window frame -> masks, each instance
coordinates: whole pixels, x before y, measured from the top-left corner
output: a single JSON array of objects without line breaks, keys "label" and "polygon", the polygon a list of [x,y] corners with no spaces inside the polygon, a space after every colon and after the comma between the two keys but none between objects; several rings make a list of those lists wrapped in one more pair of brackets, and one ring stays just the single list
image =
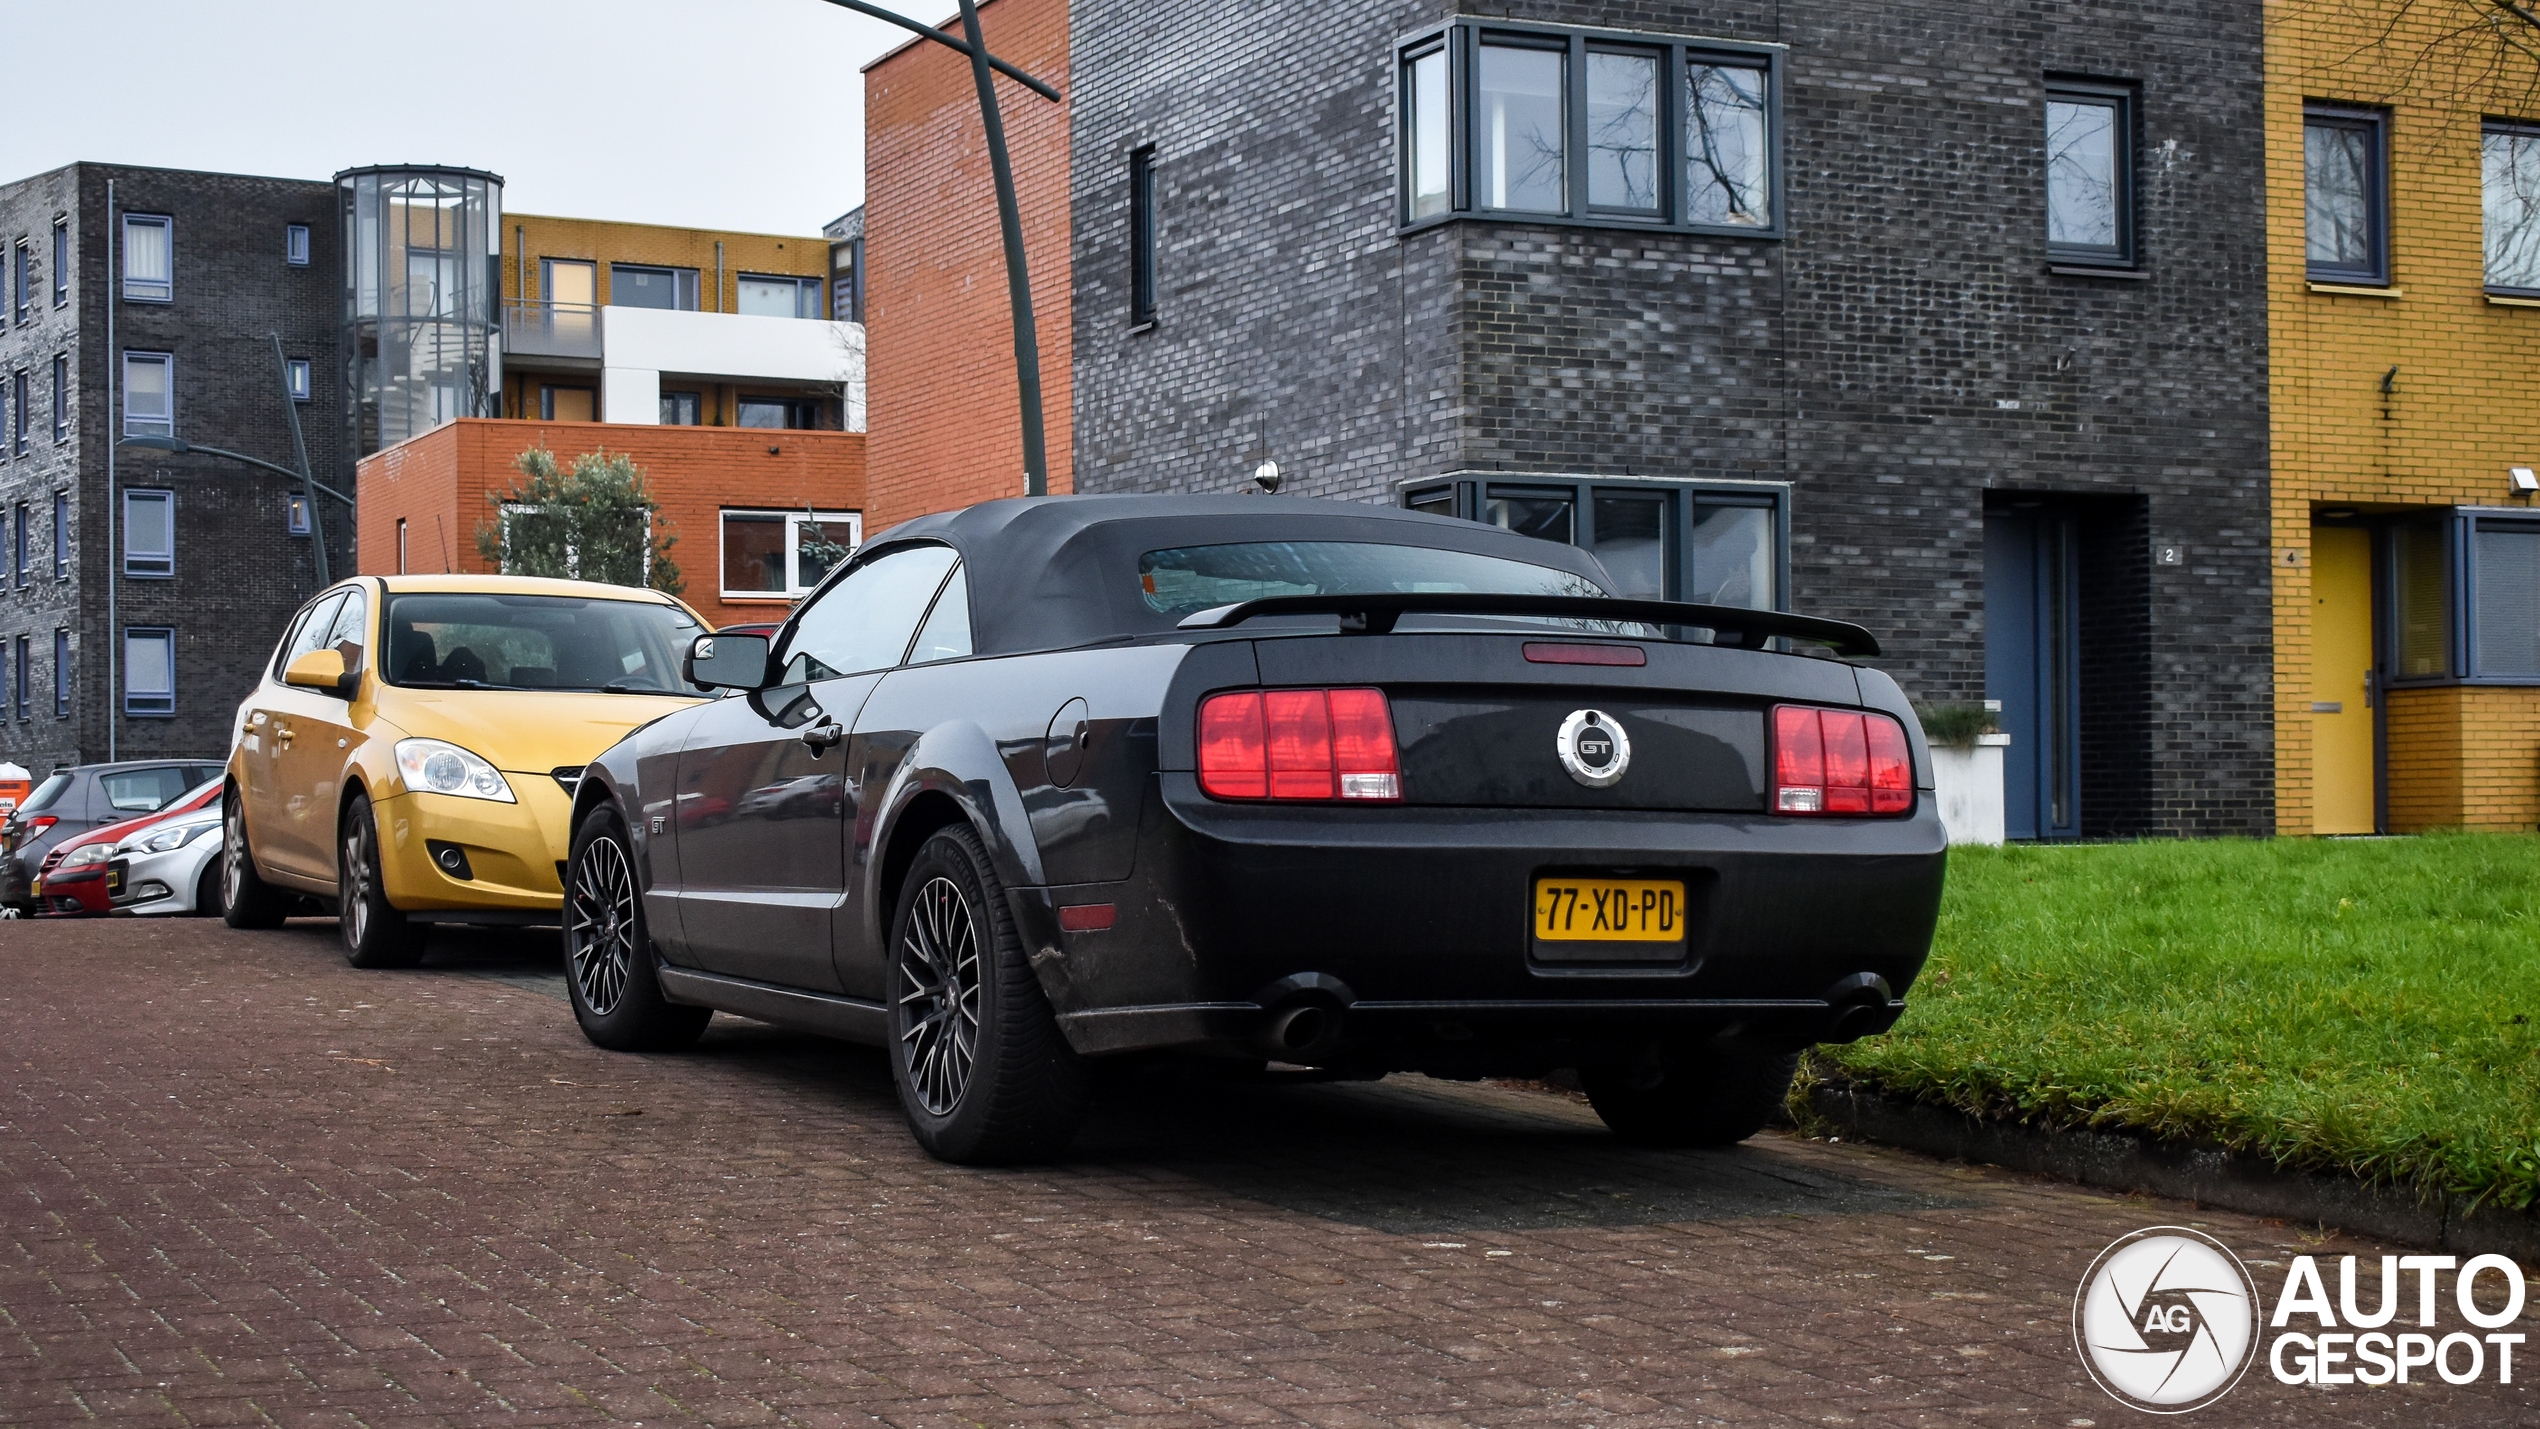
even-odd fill
[{"label": "window frame", "polygon": [[10,442],[12,455],[23,458],[30,454],[32,376],[28,369],[18,368],[10,377],[12,410],[10,414]]},{"label": "window frame", "polygon": [[312,240],[311,224],[285,224],[285,261],[287,266],[305,267],[311,264]]},{"label": "window frame", "polygon": [[[733,277],[734,287],[734,315],[742,315],[739,305],[740,284],[747,282],[782,283],[795,285],[797,293],[793,319],[826,319],[827,280],[821,277],[803,275],[754,272],[736,272]],[[812,297],[807,305],[803,296],[807,290]],[[763,313],[752,316],[771,316]]]},{"label": "window frame", "polygon": [[31,695],[29,673],[31,666],[31,635],[21,634],[15,637],[14,652],[14,713],[20,723],[31,722]]},{"label": "window frame", "polygon": [[[717,577],[719,598],[727,602],[788,602],[802,600],[819,587],[820,582],[801,583],[799,527],[807,521],[828,527],[844,522],[849,527],[848,556],[838,563],[838,569],[851,565],[863,548],[864,522],[861,509],[801,510],[748,507],[723,507],[717,511]],[[725,527],[732,516],[756,519],[783,517],[787,589],[780,592],[732,589],[728,585],[728,571],[725,565]]]},{"label": "window frame", "polygon": [[2516,286],[2493,282],[2487,270],[2486,236],[2483,211],[2486,199],[2484,163],[2486,140],[2497,135],[2512,135],[2540,145],[2540,122],[2486,116],[2482,120],[2480,130],[2481,149],[2482,245],[2482,281],[2484,292],[2498,296],[2530,299],[2540,297],[2540,285]]},{"label": "window frame", "polygon": [[[2303,108],[2305,167],[2305,277],[2308,282],[2348,286],[2387,287],[2393,284],[2389,153],[2392,131],[2391,114],[2383,108],[2306,99]],[[2318,264],[2308,259],[2308,206],[2307,135],[2315,122],[2324,126],[2366,130],[2371,134],[2370,152],[2372,167],[2366,194],[2373,258],[2365,268],[2350,268]]]},{"label": "window frame", "polygon": [[68,305],[70,289],[70,248],[68,217],[56,217],[52,223],[54,264],[52,279],[52,305],[58,308]]},{"label": "window frame", "polygon": [[[2140,216],[2141,93],[2139,84],[2126,81],[2051,74],[2046,79],[2041,109],[2056,102],[2112,105],[2116,110],[2117,153],[2115,210],[2117,241],[2113,246],[2059,244],[2051,237],[2052,207],[2051,175],[2045,189],[2049,226],[2045,249],[2049,263],[2058,267],[2080,267],[2118,271],[2141,271]],[[2051,150],[2044,156],[2051,165]]]},{"label": "window frame", "polygon": [[68,393],[70,364],[66,353],[56,353],[52,359],[52,399],[53,441],[57,446],[66,443],[71,439],[71,406]]},{"label": "window frame", "polygon": [[1493,489],[1566,495],[1572,501],[1573,546],[1594,553],[1594,501],[1598,494],[1667,494],[1671,498],[1665,547],[1666,599],[1680,601],[1692,575],[1687,565],[1697,517],[1703,507],[1736,506],[1770,510],[1774,527],[1774,611],[1790,610],[1793,489],[1791,483],[1727,478],[1626,476],[1576,472],[1546,473],[1466,469],[1428,477],[1402,479],[1395,483],[1395,504],[1405,510],[1423,510],[1420,498],[1447,494],[1446,509],[1431,512],[1480,522],[1484,503]]},{"label": "window frame", "polygon": [[[1788,236],[1784,102],[1790,50],[1783,44],[1459,16],[1399,37],[1390,51],[1397,238],[1453,222],[1472,221],[1648,231],[1780,241]],[[1479,203],[1475,139],[1478,56],[1485,38],[1564,51],[1564,211],[1558,213],[1492,209]],[[1765,188],[1772,221],[1757,226],[1692,222],[1690,186],[1684,181],[1686,112],[1685,89],[1693,67],[1708,64],[1761,69],[1765,76]],[[1660,60],[1657,181],[1662,202],[1656,213],[1591,205],[1587,138],[1587,57],[1592,51],[1654,53]],[[1446,112],[1449,131],[1447,208],[1440,213],[1414,218],[1414,64],[1442,47],[1446,56]]]},{"label": "window frame", "polygon": [[[120,574],[130,579],[171,580],[176,577],[176,493],[172,488],[126,487],[122,489]],[[164,552],[145,552],[136,554],[132,546],[132,515],[137,500],[140,505],[162,505],[166,510],[167,547]]]},{"label": "window frame", "polygon": [[[2540,511],[2522,507],[2461,506],[2374,521],[2377,579],[2375,663],[2388,687],[2418,689],[2465,685],[2540,688],[2540,672],[2489,673],[2478,667],[2478,558],[2475,536],[2483,527],[2518,528],[2540,534]],[[2446,606],[2444,617],[2445,673],[2406,677],[2398,672],[2399,608],[2394,547],[2397,531],[2411,525],[2440,527],[2444,565],[2441,584]]]},{"label": "window frame", "polygon": [[[152,718],[174,718],[177,713],[177,633],[174,627],[132,625],[124,627],[122,672],[124,681],[121,703],[122,711],[127,717]],[[136,642],[161,642],[167,652],[168,687],[164,693],[136,691],[131,682],[132,652]],[[143,701],[165,701],[163,708],[144,706]]]},{"label": "window frame", "polygon": [[[122,244],[118,259],[120,293],[123,301],[164,304],[173,303],[174,252],[172,215],[126,212],[121,215],[120,237]],[[131,251],[129,236],[135,225],[158,227],[165,235],[168,275],[164,280],[136,279],[130,273]],[[143,290],[136,292],[135,283],[143,284]],[[157,291],[148,291],[154,285]]]},{"label": "window frame", "polygon": [[66,583],[71,577],[71,553],[69,535],[70,498],[68,491],[56,489],[53,494],[53,531],[55,579]]},{"label": "window frame", "polygon": [[15,587],[22,590],[31,583],[33,568],[30,523],[30,505],[25,501],[21,500],[14,503],[12,514],[14,518],[10,562]]},{"label": "window frame", "polygon": [[11,279],[13,285],[12,296],[15,320],[22,325],[30,321],[35,304],[34,249],[31,239],[21,238],[14,243],[15,269]]},{"label": "window frame", "polygon": [[312,360],[305,358],[287,358],[285,364],[287,385],[295,402],[306,403],[313,399],[314,370]]},{"label": "window frame", "polygon": [[72,713],[72,699],[70,674],[71,658],[71,631],[66,627],[57,627],[55,631],[54,652],[55,718],[68,720]]},{"label": "window frame", "polygon": [[673,304],[670,308],[657,310],[694,312],[700,309],[701,277],[699,269],[672,265],[631,263],[620,263],[613,260],[607,263],[610,305],[637,306],[620,303],[616,285],[621,272],[668,277],[672,283]]},{"label": "window frame", "polygon": [[[120,354],[120,405],[123,422],[123,436],[173,436],[176,423],[176,402],[173,353],[128,348]],[[135,429],[135,417],[132,409],[130,376],[136,360],[145,365],[154,364],[161,366],[166,375],[167,414],[164,418],[144,418],[144,423],[160,423],[164,429],[148,427]]]},{"label": "window frame", "polygon": [[1155,170],[1157,146],[1149,142],[1132,150],[1129,156],[1130,213],[1129,234],[1129,318],[1132,331],[1152,329],[1158,322],[1156,247]]}]

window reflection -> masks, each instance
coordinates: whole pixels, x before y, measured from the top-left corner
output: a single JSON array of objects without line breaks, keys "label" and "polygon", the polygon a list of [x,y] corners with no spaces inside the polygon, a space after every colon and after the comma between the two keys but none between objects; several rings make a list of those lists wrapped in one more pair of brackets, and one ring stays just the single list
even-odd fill
[{"label": "window reflection", "polygon": [[1590,204],[1599,207],[1655,212],[1659,205],[1657,192],[1659,67],[1656,55],[1591,51],[1587,57],[1587,103]]},{"label": "window reflection", "polygon": [[1766,507],[1701,504],[1696,506],[1692,535],[1691,576],[1685,598],[1693,602],[1751,609],[1776,608],[1773,512]]},{"label": "window reflection", "polygon": [[2540,292],[2540,129],[2491,125],[2483,135],[2482,155],[2486,285],[2491,288]]},{"label": "window reflection", "polygon": [[1564,52],[1487,43],[1479,47],[1477,83],[1479,179],[1483,206],[1495,209],[1558,213],[1568,208],[1564,159]]},{"label": "window reflection", "polygon": [[2378,269],[2377,229],[2373,209],[2377,199],[2373,143],[2378,129],[2369,123],[2312,118],[2305,125],[2306,253],[2310,266],[2359,272]]},{"label": "window reflection", "polygon": [[1765,101],[1767,70],[1716,64],[1691,65],[1688,80],[1686,159],[1690,222],[1698,224],[1769,227],[1771,223]]},{"label": "window reflection", "polygon": [[1412,129],[1409,142],[1411,179],[1410,218],[1415,221],[1447,212],[1450,202],[1450,131],[1446,51],[1441,46],[1413,59],[1407,66]]},{"label": "window reflection", "polygon": [[2064,247],[2116,249],[2119,245],[2118,207],[2119,191],[2118,104],[2051,100],[2047,106],[2047,186],[2049,242]]},{"label": "window reflection", "polygon": [[1667,591],[1666,520],[1669,501],[1665,494],[1615,495],[1599,492],[1594,499],[1595,553],[1614,578],[1617,595],[1639,599],[1664,599]]},{"label": "window reflection", "polygon": [[1483,521],[1517,533],[1569,544],[1575,543],[1575,516],[1573,499],[1566,494],[1517,492],[1493,488],[1484,504]]},{"label": "window reflection", "polygon": [[2397,619],[2396,652],[2399,678],[2443,677],[2449,674],[2447,578],[2444,527],[2430,522],[2398,527],[2392,535],[2393,579]]}]

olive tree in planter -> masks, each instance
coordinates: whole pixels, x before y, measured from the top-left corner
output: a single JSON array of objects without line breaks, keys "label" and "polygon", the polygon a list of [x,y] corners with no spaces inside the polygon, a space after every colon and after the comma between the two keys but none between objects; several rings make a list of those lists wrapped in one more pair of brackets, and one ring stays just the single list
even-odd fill
[{"label": "olive tree in planter", "polygon": [[487,495],[497,513],[476,528],[477,547],[485,562],[505,574],[568,578],[650,588],[676,596],[684,591],[683,575],[668,554],[678,537],[667,531],[643,469],[624,453],[587,452],[577,456],[569,470],[561,467],[552,451],[541,445],[522,452],[513,462],[522,477],[509,492]]},{"label": "olive tree in planter", "polygon": [[1954,704],[1917,707],[1933,761],[1936,802],[1950,843],[2000,845],[2005,841],[2004,752],[2011,738],[1997,729],[1993,712],[1982,704]]}]

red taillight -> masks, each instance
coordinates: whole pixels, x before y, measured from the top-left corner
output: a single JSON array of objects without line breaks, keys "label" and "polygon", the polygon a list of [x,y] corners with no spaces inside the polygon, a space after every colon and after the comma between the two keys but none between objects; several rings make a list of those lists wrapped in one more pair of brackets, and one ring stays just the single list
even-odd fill
[{"label": "red taillight", "polygon": [[1893,814],[1906,812],[1913,804],[1912,771],[1903,725],[1889,715],[1782,705],[1774,710],[1774,811],[1785,814]]},{"label": "red taillight", "polygon": [[1199,720],[1198,771],[1203,791],[1222,799],[1261,799],[1269,794],[1262,696],[1256,692],[1214,696],[1202,704]]},{"label": "red taillight", "polygon": [[1203,702],[1199,717],[1198,770],[1202,790],[1220,799],[1317,801],[1400,799],[1399,763],[1388,702],[1380,690],[1365,688],[1281,690],[1219,694]]}]

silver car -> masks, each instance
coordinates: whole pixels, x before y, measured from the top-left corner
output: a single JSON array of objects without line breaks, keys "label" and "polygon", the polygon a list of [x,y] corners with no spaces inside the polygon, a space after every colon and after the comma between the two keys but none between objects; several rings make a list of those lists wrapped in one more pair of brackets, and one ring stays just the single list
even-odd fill
[{"label": "silver car", "polygon": [[99,827],[147,814],[168,806],[205,781],[222,777],[219,761],[160,758],[57,769],[31,792],[23,804],[0,823],[0,917],[32,911],[31,881],[52,849]]},{"label": "silver car", "polygon": [[211,915],[220,913],[222,808],[216,804],[133,833],[116,846],[108,871],[114,911],[141,915]]}]

